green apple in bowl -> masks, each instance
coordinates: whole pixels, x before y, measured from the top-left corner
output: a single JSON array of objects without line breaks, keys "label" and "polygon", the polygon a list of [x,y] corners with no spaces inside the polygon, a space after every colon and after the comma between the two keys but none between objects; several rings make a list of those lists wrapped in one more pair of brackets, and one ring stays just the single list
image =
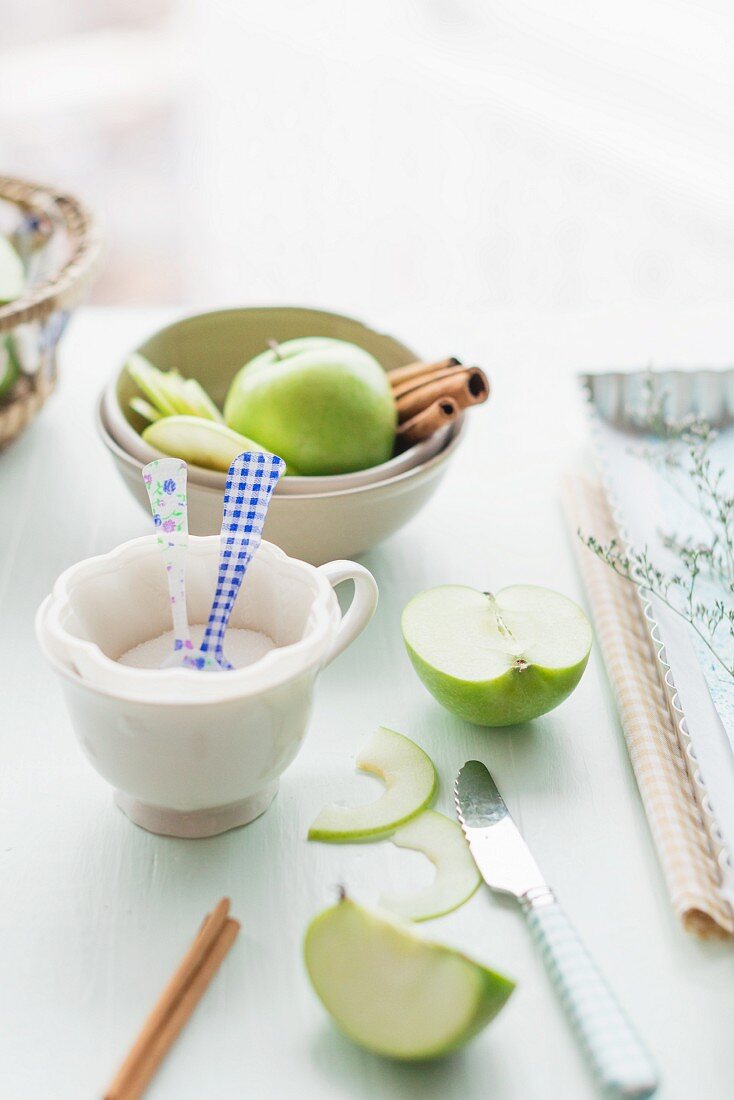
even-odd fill
[{"label": "green apple in bowl", "polygon": [[339,902],[316,917],[307,930],[304,947],[305,962],[314,990],[341,1030],[357,1044],[377,1054],[400,1060],[424,1060],[439,1057],[464,1045],[498,1014],[514,989],[514,983],[454,949],[426,940],[386,914],[369,912],[344,895]]},{"label": "green apple in bowl", "polygon": [[396,406],[387,374],[372,355],[352,343],[324,337],[309,337],[275,344],[245,365],[233,379],[224,404],[225,421],[231,429],[257,440],[262,446],[281,456],[304,476],[349,473],[388,461],[393,451],[397,417]]},{"label": "green apple in bowl", "polygon": [[497,727],[526,722],[547,713],[566,699],[577,685],[586,667],[592,643],[592,628],[583,611],[571,599],[549,589],[531,585],[515,585],[501,590],[496,596],[464,586],[445,585],[422,592],[409,602],[402,613],[401,625],[407,651],[420,679],[439,703],[458,716],[479,725]]}]

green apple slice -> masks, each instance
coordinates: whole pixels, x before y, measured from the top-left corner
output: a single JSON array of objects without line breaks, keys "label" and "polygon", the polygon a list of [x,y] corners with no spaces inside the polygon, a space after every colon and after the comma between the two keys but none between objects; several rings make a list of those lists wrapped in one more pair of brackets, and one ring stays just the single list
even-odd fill
[{"label": "green apple slice", "polygon": [[175,370],[165,372],[161,371],[138,353],[133,353],[126,364],[128,372],[141,390],[158,411],[165,416],[176,415],[197,416],[219,423],[225,423],[222,414],[196,379],[185,379]]},{"label": "green apple slice", "polygon": [[514,983],[452,948],[424,940],[416,932],[386,915],[371,913],[346,897],[316,917],[307,929],[304,946],[305,963],[314,990],[342,1032],[359,1045],[375,1053],[402,1061],[436,1058],[465,1044],[497,1015],[514,989]]},{"label": "green apple slice", "polygon": [[592,629],[584,613],[573,601],[554,591],[533,585],[517,585],[503,589],[495,596],[462,586],[441,586],[416,595],[404,609],[401,623],[408,654],[422,682],[440,703],[458,716],[476,724],[494,727],[529,721],[557,707],[576,687],[586,666],[592,642]]},{"label": "green apple slice", "polygon": [[[179,414],[193,416],[200,416],[207,419],[223,422],[221,416],[212,415],[210,408],[205,406],[201,399],[202,390],[198,383],[191,379],[184,379],[176,370],[165,372],[158,371],[156,382],[160,389]],[[216,407],[207,399],[210,406],[217,412]]]},{"label": "green apple slice", "polygon": [[209,419],[219,423],[224,423],[224,419],[220,411],[200,384],[196,379],[190,378],[183,381],[183,389],[189,401],[199,416]]},{"label": "green apple slice", "polygon": [[126,365],[126,369],[135,383],[144,395],[163,416],[175,416],[179,411],[176,406],[170,399],[161,383],[161,373],[146,359],[138,353],[134,353],[129,356]]},{"label": "green apple slice", "polygon": [[[171,415],[163,417],[144,429],[141,436],[149,445],[166,454],[182,459],[188,463],[213,470],[227,472],[235,457],[245,451],[258,451],[268,453],[257,443],[240,435],[222,424],[196,416]],[[287,469],[292,474],[294,470]]]},{"label": "green apple slice", "polygon": [[0,303],[7,303],[13,301],[21,295],[25,286],[25,271],[19,255],[8,239],[0,234]]},{"label": "green apple slice", "polygon": [[436,867],[436,876],[429,886],[412,894],[382,895],[379,903],[382,908],[405,920],[424,921],[444,915],[458,908],[472,896],[480,884],[481,879],[462,831],[457,822],[435,811],[427,810],[397,830],[390,840],[397,846],[423,853]]},{"label": "green apple slice", "polygon": [[129,405],[131,409],[136,412],[150,423],[154,422],[161,419],[162,415],[154,406],[144,399],[140,397],[134,397],[129,400]]},{"label": "green apple slice", "polygon": [[438,780],[434,765],[425,752],[407,737],[380,726],[357,759],[358,769],[381,778],[386,788],[380,798],[366,805],[350,806],[335,804],[327,806],[318,814],[308,833],[308,839],[333,842],[372,839],[385,836],[423,811],[431,802],[437,790]]},{"label": "green apple slice", "polygon": [[174,408],[177,414],[192,416],[198,415],[197,409],[191,402],[187,396],[184,387],[184,379],[175,371],[163,372],[151,366],[151,369],[156,371],[156,383],[159,389]]}]

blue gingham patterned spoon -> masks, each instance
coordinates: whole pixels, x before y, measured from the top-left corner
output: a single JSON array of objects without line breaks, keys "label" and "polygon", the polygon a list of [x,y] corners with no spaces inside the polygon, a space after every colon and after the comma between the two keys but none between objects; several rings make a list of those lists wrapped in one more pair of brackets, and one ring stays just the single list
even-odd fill
[{"label": "blue gingham patterned spoon", "polygon": [[235,459],[229,469],[224,497],[223,520],[220,535],[220,556],[216,591],[202,642],[197,655],[184,656],[183,665],[205,670],[232,669],[223,652],[223,641],[231,613],[247,568],[261,541],[262,531],[271,497],[285,469],[285,462],[277,456],[261,452],[245,452]]},{"label": "blue gingham patterned spoon", "polygon": [[187,467],[184,461],[174,458],[165,458],[149,462],[141,472],[148,494],[159,544],[164,556],[174,632],[174,651],[161,667],[168,668],[182,665],[184,655],[193,650],[186,609],[185,564],[188,540],[187,501]]}]

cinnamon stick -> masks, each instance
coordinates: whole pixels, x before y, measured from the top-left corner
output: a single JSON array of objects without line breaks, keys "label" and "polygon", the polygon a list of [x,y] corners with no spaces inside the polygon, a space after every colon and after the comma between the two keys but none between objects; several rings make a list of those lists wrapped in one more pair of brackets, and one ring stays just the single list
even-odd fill
[{"label": "cinnamon stick", "polygon": [[455,357],[449,357],[433,363],[417,362],[389,371],[389,378],[393,388],[400,386],[408,382],[416,381],[429,376],[439,371],[443,371],[461,365],[460,360]]},{"label": "cinnamon stick", "polygon": [[121,1100],[137,1100],[144,1092],[168,1051],[189,1019],[240,930],[240,924],[236,919],[228,918],[207,956],[169,1015],[152,1038],[128,1083],[126,1090],[121,1095]]},{"label": "cinnamon stick", "polygon": [[105,1100],[136,1100],[142,1094],[166,1053],[188,1019],[239,931],[240,923],[228,917],[230,903],[228,898],[223,898],[203,923],[195,939],[163,991],[132,1047],[105,1094]]},{"label": "cinnamon stick", "polygon": [[400,426],[397,431],[397,444],[399,449],[403,450],[427,439],[442,427],[451,423],[458,417],[460,409],[456,401],[448,395],[444,395]]},{"label": "cinnamon stick", "polygon": [[446,396],[454,399],[460,409],[486,401],[489,395],[489,384],[486,376],[481,368],[456,369],[445,375],[418,385],[396,398],[399,422],[407,421],[434,403],[438,399]]},{"label": "cinnamon stick", "polygon": [[393,386],[392,390],[394,398],[398,400],[406,394],[430,382],[453,378],[463,374],[465,370],[475,368],[466,368],[455,366],[446,368],[433,366],[428,372]]}]

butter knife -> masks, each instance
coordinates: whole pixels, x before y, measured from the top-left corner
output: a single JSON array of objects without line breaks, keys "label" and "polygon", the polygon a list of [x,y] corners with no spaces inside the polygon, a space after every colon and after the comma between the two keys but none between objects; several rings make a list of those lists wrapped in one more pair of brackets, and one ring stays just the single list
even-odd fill
[{"label": "butter knife", "polygon": [[640,1099],[654,1095],[658,1085],[656,1069],[643,1045],[547,884],[487,768],[475,759],[466,763],[457,776],[455,787],[456,811],[475,862],[486,883],[494,890],[514,896],[520,903],[540,951],[555,989],[587,1058],[600,1084],[612,1097]]}]

